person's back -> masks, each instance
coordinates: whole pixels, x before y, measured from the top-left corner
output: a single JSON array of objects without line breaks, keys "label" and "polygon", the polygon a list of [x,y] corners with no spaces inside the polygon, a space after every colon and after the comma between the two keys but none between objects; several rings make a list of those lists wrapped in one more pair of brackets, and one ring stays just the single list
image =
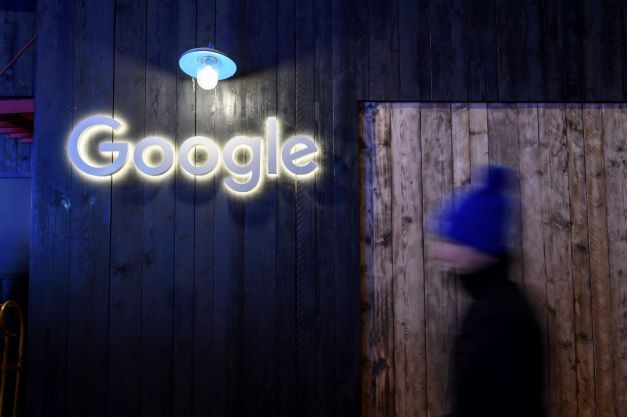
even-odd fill
[{"label": "person's back", "polygon": [[526,298],[516,284],[507,279],[507,260],[503,260],[474,272],[458,276],[473,301],[464,317],[454,347],[454,417],[485,417],[539,417],[543,416],[542,392],[543,378],[542,338],[540,330]]},{"label": "person's back", "polygon": [[459,204],[444,215],[438,233],[442,240],[436,246],[436,253],[446,270],[455,273],[472,300],[471,304],[462,321],[453,351],[453,417],[542,417],[544,413],[543,400],[543,353],[541,332],[530,305],[521,289],[507,277],[509,253],[508,237],[510,233],[512,209],[506,192],[514,174],[506,168],[491,166],[486,169],[482,186],[465,196]]}]

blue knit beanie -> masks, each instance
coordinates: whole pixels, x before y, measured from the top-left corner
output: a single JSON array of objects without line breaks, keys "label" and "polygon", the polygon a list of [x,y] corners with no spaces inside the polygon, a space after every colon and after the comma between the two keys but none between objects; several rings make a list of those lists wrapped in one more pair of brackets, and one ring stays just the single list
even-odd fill
[{"label": "blue knit beanie", "polygon": [[507,256],[509,249],[508,241],[509,235],[509,220],[510,203],[506,193],[515,176],[512,170],[500,166],[490,165],[483,168],[483,181],[480,187],[467,195],[458,203],[454,209],[444,214],[440,228],[440,235],[450,240],[473,248],[480,252],[497,257]]}]

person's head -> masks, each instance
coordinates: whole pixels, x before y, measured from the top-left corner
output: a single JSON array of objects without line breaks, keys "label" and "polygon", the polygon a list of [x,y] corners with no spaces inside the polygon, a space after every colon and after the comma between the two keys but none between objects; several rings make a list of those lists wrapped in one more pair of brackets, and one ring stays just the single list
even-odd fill
[{"label": "person's head", "polygon": [[436,243],[435,255],[443,264],[445,268],[462,274],[471,273],[507,257],[510,251],[508,239],[510,235],[509,230],[511,221],[510,214],[509,199],[507,195],[508,189],[515,175],[512,170],[500,166],[490,165],[482,169],[483,180],[479,187],[468,194],[453,208],[445,212],[441,219],[438,234],[440,240]]}]

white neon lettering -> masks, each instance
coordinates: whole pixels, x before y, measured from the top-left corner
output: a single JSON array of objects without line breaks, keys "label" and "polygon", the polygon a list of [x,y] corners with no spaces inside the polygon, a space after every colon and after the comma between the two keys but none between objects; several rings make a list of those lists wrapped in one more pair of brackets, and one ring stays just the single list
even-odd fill
[{"label": "white neon lettering", "polygon": [[267,144],[268,164],[267,171],[269,175],[278,175],[278,166],[277,162],[278,156],[278,130],[277,121],[276,117],[269,117],[266,122],[266,136]]},{"label": "white neon lettering", "polygon": [[[225,179],[224,184],[233,191],[241,193],[249,192],[255,189],[260,183],[261,166],[261,138],[257,137],[236,136],[227,142],[224,148],[224,166],[234,175]],[[248,148],[251,157],[249,162],[244,165],[238,164],[235,160],[236,150],[241,147]]]},{"label": "white neon lettering", "polygon": [[[179,163],[184,170],[193,175],[198,175],[200,176],[209,174],[218,166],[220,157],[220,149],[211,139],[201,136],[196,136],[188,138],[184,141],[179,150]],[[208,155],[207,161],[203,165],[199,166],[192,163],[189,158],[191,151],[197,146],[206,148]]]},{"label": "white neon lettering", "polygon": [[112,129],[114,132],[122,127],[121,123],[110,117],[97,115],[83,120],[77,124],[70,134],[67,147],[67,150],[70,161],[81,171],[87,174],[100,177],[113,174],[121,169],[126,162],[128,155],[128,144],[123,142],[108,142],[100,143],[98,150],[102,153],[116,153],[118,154],[110,165],[102,166],[96,166],[85,161],[80,151],[85,148],[85,140],[90,132],[102,127]]},{"label": "white neon lettering", "polygon": [[[172,166],[174,161],[174,150],[171,144],[164,138],[154,136],[142,139],[137,145],[134,152],[134,163],[138,170],[149,176],[158,176],[163,174],[169,170]],[[156,165],[152,166],[145,162],[145,154],[151,147],[155,147],[161,150],[162,157],[160,162]]]},{"label": "white neon lettering", "polygon": [[282,160],[286,169],[295,175],[306,175],[311,173],[317,168],[317,164],[310,159],[318,152],[316,144],[308,137],[300,135],[289,138],[283,145],[282,150]]},{"label": "white neon lettering", "polygon": [[[129,159],[129,153],[133,154],[132,161],[138,171],[150,177],[159,177],[170,171],[177,162],[183,172],[192,176],[204,176],[214,173],[221,163],[229,174],[224,181],[224,186],[234,193],[243,195],[254,191],[259,188],[263,180],[262,173],[272,177],[279,175],[281,171],[305,179],[319,167],[313,160],[318,151],[318,147],[311,137],[304,135],[295,135],[280,145],[280,127],[276,117],[268,117],[265,124],[265,138],[253,136],[237,136],[230,139],[224,146],[223,151],[212,139],[202,136],[194,136],[186,139],[179,147],[178,154],[170,140],[157,136],[151,136],[140,139],[133,151],[131,142],[121,141],[100,143],[98,149],[100,153],[113,155],[112,162],[104,167],[92,162],[86,152],[86,143],[96,130],[105,129],[120,133],[123,124],[109,116],[96,115],[87,118],[78,123],[71,132],[68,138],[67,147],[68,158],[77,170],[93,177],[102,177],[120,172]],[[190,159],[193,150],[201,148],[208,153],[207,159],[200,164],[194,158]],[[243,150],[247,155],[246,162],[242,164],[237,161],[237,154]],[[157,151],[161,155],[157,163],[150,163],[151,152]]]}]

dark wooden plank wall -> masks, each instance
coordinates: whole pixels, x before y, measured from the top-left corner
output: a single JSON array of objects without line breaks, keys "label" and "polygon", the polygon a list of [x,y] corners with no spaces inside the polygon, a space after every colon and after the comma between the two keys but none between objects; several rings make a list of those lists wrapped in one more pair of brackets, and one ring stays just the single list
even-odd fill
[{"label": "dark wooden plank wall", "polygon": [[[360,370],[359,353],[358,100],[550,101],[623,101],[627,96],[626,6],[620,0],[562,0],[518,2],[498,0],[341,0],[171,0],[167,1],[129,0],[81,1],[39,0],[37,7],[37,94],[27,393],[28,415],[283,415],[356,415],[359,411]],[[99,183],[87,182],[69,170],[63,148],[68,131],[75,122],[97,110],[123,118],[129,126],[125,138],[160,133],[178,142],[195,133],[213,136],[220,144],[239,132],[261,132],[265,115],[278,115],[285,134],[302,131],[314,134],[323,151],[319,161],[322,167],[314,181],[305,183],[286,178],[266,183],[261,194],[243,201],[224,193],[220,179],[191,182],[177,174],[156,184],[134,174]],[[176,65],[180,52],[209,42],[235,58],[239,67],[236,78],[220,84],[214,93],[195,90]],[[15,26],[2,25],[3,39],[15,38]]]},{"label": "dark wooden plank wall", "polygon": [[[0,69],[10,62],[18,53],[36,34],[35,15],[35,0],[1,0],[0,5]],[[29,96],[34,95],[34,65],[37,45],[33,45],[4,74],[0,78],[0,97]]]}]

